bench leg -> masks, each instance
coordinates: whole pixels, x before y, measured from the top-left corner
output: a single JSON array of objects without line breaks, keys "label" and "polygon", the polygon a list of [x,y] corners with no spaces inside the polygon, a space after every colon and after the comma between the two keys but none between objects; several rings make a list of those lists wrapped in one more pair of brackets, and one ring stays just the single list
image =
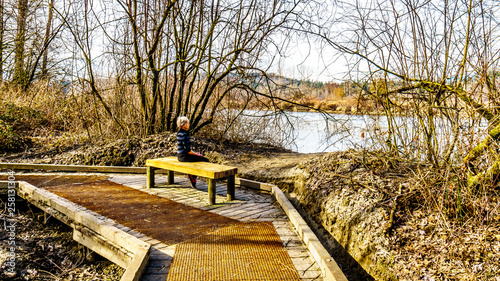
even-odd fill
[{"label": "bench leg", "polygon": [[150,166],[147,166],[147,186],[145,186],[149,189],[154,187],[155,183],[155,168]]},{"label": "bench leg", "polygon": [[227,177],[227,200],[230,201],[235,200],[235,175],[234,175]]},{"label": "bench leg", "polygon": [[174,184],[174,172],[169,170],[170,171],[167,171],[168,178],[167,180],[167,184],[169,185]]},{"label": "bench leg", "polygon": [[215,204],[216,194],[216,183],[214,179],[208,179],[208,193],[209,205],[211,205]]}]

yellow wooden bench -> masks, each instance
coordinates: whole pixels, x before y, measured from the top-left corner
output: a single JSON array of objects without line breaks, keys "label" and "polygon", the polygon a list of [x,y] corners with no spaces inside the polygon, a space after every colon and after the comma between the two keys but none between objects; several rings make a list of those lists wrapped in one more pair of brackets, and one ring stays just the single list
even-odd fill
[{"label": "yellow wooden bench", "polygon": [[208,185],[209,205],[215,204],[216,180],[227,178],[227,200],[230,201],[235,199],[235,176],[237,172],[237,168],[223,165],[205,162],[179,162],[175,156],[170,157],[146,160],[147,174],[147,188],[152,188],[154,185],[155,169],[162,169],[167,170],[168,178],[167,182],[169,185],[174,183],[174,172],[189,174],[209,179],[208,180]]}]

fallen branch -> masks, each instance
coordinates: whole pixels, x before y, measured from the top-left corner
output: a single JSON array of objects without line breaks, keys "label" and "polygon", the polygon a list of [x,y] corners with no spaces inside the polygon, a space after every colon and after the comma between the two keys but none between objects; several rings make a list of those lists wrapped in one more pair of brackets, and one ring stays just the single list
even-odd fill
[{"label": "fallen branch", "polygon": [[388,234],[392,229],[394,225],[394,219],[395,213],[397,209],[398,205],[398,200],[402,195],[402,184],[400,184],[399,187],[398,191],[398,195],[395,196],[393,200],[394,200],[394,202],[390,212],[388,224],[385,230],[385,233]]}]

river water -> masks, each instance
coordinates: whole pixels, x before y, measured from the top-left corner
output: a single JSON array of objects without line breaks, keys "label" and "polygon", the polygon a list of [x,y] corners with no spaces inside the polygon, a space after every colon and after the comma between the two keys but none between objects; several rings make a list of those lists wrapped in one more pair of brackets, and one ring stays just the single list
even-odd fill
[{"label": "river water", "polygon": [[[252,134],[259,133],[264,140],[269,134],[278,139],[278,142],[287,148],[300,153],[311,153],[340,151],[361,146],[365,147],[369,145],[366,136],[366,129],[369,122],[365,116],[338,114],[328,115],[326,119],[324,114],[313,112],[288,112],[277,115],[273,113],[258,111],[246,110],[244,117],[248,120],[261,120],[252,124]],[[265,129],[259,130],[255,130],[257,124],[261,125],[265,123]],[[274,121],[269,121],[272,117]]]},{"label": "river water", "polygon": [[289,112],[289,117],[281,121],[289,123],[289,127],[293,132],[284,144],[286,148],[302,153],[331,152],[348,150],[349,148],[366,147],[373,145],[368,138],[367,128],[372,124],[371,119],[366,116],[355,115],[335,114],[329,116],[325,120],[325,116],[319,113],[307,112]]},{"label": "river water", "polygon": [[[309,153],[343,151],[353,148],[363,148],[378,149],[387,137],[388,123],[386,116],[353,115],[341,114],[331,114],[327,116],[316,112],[287,112],[276,117],[274,123],[267,123],[268,130],[261,131],[262,135],[271,132],[277,135],[283,145],[287,148],[300,153]],[[399,137],[398,145],[420,150],[422,134],[415,130],[419,125],[419,121],[415,118],[409,117],[395,117],[392,124],[397,128]],[[452,129],[448,122],[436,119],[435,124],[437,128],[437,137],[440,146],[445,147],[449,143]],[[244,118],[262,118],[271,115],[267,112],[247,110]],[[485,134],[476,129],[486,129],[487,123],[474,125],[475,134]],[[464,122],[461,126],[465,136],[471,127]]]}]

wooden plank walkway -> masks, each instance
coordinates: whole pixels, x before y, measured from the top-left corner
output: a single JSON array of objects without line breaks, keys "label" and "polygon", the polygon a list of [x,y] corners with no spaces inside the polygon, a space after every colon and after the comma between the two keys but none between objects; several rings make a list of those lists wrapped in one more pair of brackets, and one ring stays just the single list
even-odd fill
[{"label": "wooden plank walkway", "polygon": [[[146,189],[146,177],[142,175],[112,175],[110,179],[112,181],[191,206],[244,222],[261,221],[272,222],[281,240],[302,280],[307,281],[315,280],[319,281],[323,280],[320,269],[297,234],[293,226],[271,195],[256,191],[237,187],[235,194],[236,200],[228,202],[226,198],[226,188],[224,183],[217,183],[216,190],[216,205],[209,205],[208,198],[208,186],[202,179],[198,179],[198,189],[191,189],[185,176],[176,177],[174,185],[167,185],[167,176],[156,175],[156,188]],[[142,277],[144,281],[162,281],[166,279],[175,250],[175,245],[168,246],[155,239],[146,236],[122,225],[114,223],[115,226],[152,245],[150,261]]]}]

